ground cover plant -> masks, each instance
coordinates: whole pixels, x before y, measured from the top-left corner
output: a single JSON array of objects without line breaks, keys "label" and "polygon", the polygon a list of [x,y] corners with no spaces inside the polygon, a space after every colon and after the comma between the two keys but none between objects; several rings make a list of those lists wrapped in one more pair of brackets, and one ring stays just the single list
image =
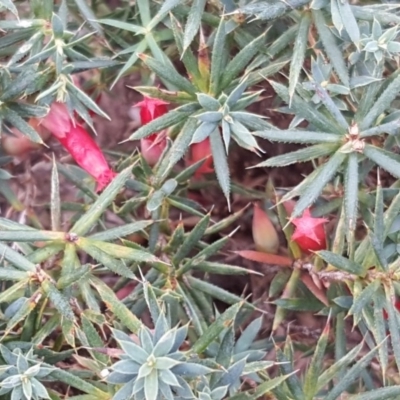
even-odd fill
[{"label": "ground cover plant", "polygon": [[398,243],[400,228],[400,101],[400,6],[392,1],[304,0],[134,0],[0,0],[0,211],[0,399],[150,400],[295,399],[400,399],[400,252]]}]

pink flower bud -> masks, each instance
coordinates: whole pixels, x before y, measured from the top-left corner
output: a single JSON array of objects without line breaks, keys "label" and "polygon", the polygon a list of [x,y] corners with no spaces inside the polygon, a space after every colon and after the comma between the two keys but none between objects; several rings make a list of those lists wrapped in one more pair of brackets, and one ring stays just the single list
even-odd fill
[{"label": "pink flower bud", "polygon": [[72,126],[75,125],[75,121],[72,120],[64,103],[54,102],[51,106],[48,114],[41,121],[41,125],[49,131],[55,136],[59,138],[65,137],[66,133],[70,131]]},{"label": "pink flower bud", "polygon": [[154,166],[160,158],[166,146],[166,138],[165,133],[161,132],[158,134],[149,136],[140,140],[140,144],[141,152],[143,157],[150,166]]},{"label": "pink flower bud", "polygon": [[144,100],[136,104],[132,107],[139,107],[140,109],[141,122],[143,126],[144,125],[161,116],[168,112],[167,106],[169,103],[158,99],[154,99],[146,97],[144,97]]},{"label": "pink flower bud", "polygon": [[258,204],[254,204],[253,215],[252,229],[253,239],[257,250],[266,253],[277,254],[279,249],[279,237],[277,232],[274,226],[267,215],[260,207]]},{"label": "pink flower bud", "polygon": [[65,104],[59,103],[53,103],[47,116],[42,119],[41,126],[49,130],[59,141],[62,145],[71,155],[79,166],[95,178],[97,182],[97,186],[96,191],[102,191],[116,175],[110,168],[100,148],[83,126],[70,118]]},{"label": "pink flower bud", "polygon": [[[141,152],[144,158],[150,166],[154,166],[160,158],[166,146],[166,136],[165,132],[161,132],[152,134],[149,136],[140,140],[140,144]],[[141,124],[144,125],[161,116],[168,112],[167,106],[169,103],[161,100],[144,97],[144,100],[134,105],[134,108],[138,107],[140,110],[140,114]]]},{"label": "pink flower bud", "polygon": [[295,241],[304,252],[308,253],[321,250],[326,249],[326,236],[324,228],[324,224],[328,222],[328,219],[322,218],[314,218],[311,216],[310,209],[304,210],[303,217],[293,219],[291,222],[295,225],[295,230],[292,236],[292,240]]},{"label": "pink flower bud", "polygon": [[203,163],[197,170],[194,175],[196,178],[200,178],[205,174],[213,173],[214,171],[212,154],[210,144],[209,137],[201,142],[192,144],[190,148],[189,152],[185,159],[186,166],[190,166],[199,161],[208,157]]},{"label": "pink flower bud", "polygon": [[85,129],[81,125],[77,124],[71,127],[70,131],[63,137],[57,137],[57,138],[63,146],[71,155],[79,166],[82,168],[96,179],[97,183],[96,191],[101,191],[109,184],[116,174],[110,169],[104,156],[97,144]]}]

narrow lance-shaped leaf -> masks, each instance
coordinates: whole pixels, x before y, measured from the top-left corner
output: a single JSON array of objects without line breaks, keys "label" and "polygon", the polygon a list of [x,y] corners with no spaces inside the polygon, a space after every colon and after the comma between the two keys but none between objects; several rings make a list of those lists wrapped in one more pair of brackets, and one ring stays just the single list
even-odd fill
[{"label": "narrow lance-shaped leaf", "polygon": [[59,190],[60,190],[59,182],[59,178],[58,174],[57,167],[54,156],[53,157],[53,164],[51,178],[51,220],[52,230],[56,231],[60,230],[61,206]]},{"label": "narrow lance-shaped leaf", "polygon": [[400,119],[396,119],[396,120],[373,127],[366,130],[360,133],[360,138],[363,138],[378,135],[385,133],[391,135],[396,135],[399,133],[400,125]]},{"label": "narrow lance-shaped leaf", "polygon": [[242,303],[237,303],[229,308],[215,320],[198,340],[194,343],[191,350],[195,353],[201,354],[219,335],[225,328],[233,324],[237,314],[242,306]]},{"label": "narrow lance-shaped leaf", "polygon": [[100,248],[94,245],[89,239],[83,238],[79,238],[77,242],[77,246],[94,259],[105,266],[109,270],[119,275],[132,279],[136,278],[135,277],[134,273],[121,261],[114,258],[100,249]]},{"label": "narrow lance-shaped leaf", "polygon": [[166,155],[157,169],[157,176],[160,181],[166,177],[177,163],[185,154],[192,140],[197,124],[197,119],[189,117],[178,135],[175,139],[167,155]]},{"label": "narrow lance-shaped leaf", "polygon": [[87,233],[93,226],[98,220],[106,209],[111,204],[122,188],[131,174],[132,165],[124,170],[115,178],[98,198],[90,208],[74,225],[70,231],[78,235],[83,235]]},{"label": "narrow lance-shaped leaf", "polygon": [[67,298],[47,279],[42,282],[41,286],[52,302],[54,306],[60,313],[64,317],[71,321],[75,320],[74,314],[70,305]]},{"label": "narrow lance-shaped leaf", "polygon": [[34,272],[36,268],[34,264],[27,259],[21,254],[12,249],[8,246],[3,243],[0,242],[0,250],[1,258],[5,259],[18,269],[25,271],[29,271]]},{"label": "narrow lance-shaped leaf", "polygon": [[333,34],[328,27],[322,12],[321,10],[312,10],[314,21],[323,44],[325,49],[336,72],[343,84],[348,88],[350,84],[348,71],[343,57],[342,52],[337,45],[336,40]]},{"label": "narrow lance-shaped leaf", "polygon": [[347,232],[347,236],[349,243],[351,242],[356,225],[357,219],[358,193],[359,180],[358,171],[358,157],[357,153],[353,153],[349,155],[347,168],[345,176],[345,196],[344,200],[345,204],[345,212]]},{"label": "narrow lance-shaped leaf", "polygon": [[156,59],[144,54],[139,54],[139,58],[154,72],[160,77],[170,83],[177,87],[178,89],[194,95],[196,91],[195,87],[185,78],[180,74],[176,70],[172,65],[167,65],[163,63]]},{"label": "narrow lance-shaped leaf", "polygon": [[360,38],[360,31],[355,17],[352,11],[349,1],[336,0],[343,24],[348,34],[355,45],[358,46]]},{"label": "narrow lance-shaped leaf", "polygon": [[139,319],[117,298],[112,289],[109,288],[102,280],[95,277],[92,277],[90,280],[91,285],[95,287],[99,294],[101,298],[105,303],[107,307],[121,322],[124,325],[134,333],[135,333],[140,329],[142,325]]},{"label": "narrow lance-shaped leaf", "polygon": [[24,299],[20,307],[8,321],[1,340],[2,340],[11,332],[14,327],[22,321],[26,319],[36,306],[41,296],[41,292],[37,291],[29,298]]},{"label": "narrow lance-shaped leaf", "polygon": [[0,5],[6,8],[14,14],[14,15],[18,17],[18,11],[14,4],[12,0],[0,0]]},{"label": "narrow lance-shaped leaf", "polygon": [[400,75],[398,75],[388,86],[377,100],[373,104],[371,108],[365,116],[361,119],[359,124],[360,130],[365,130],[373,125],[376,119],[386,110],[387,110],[400,91]]},{"label": "narrow lance-shaped leaf", "polygon": [[214,165],[215,170],[219,184],[227,200],[229,211],[230,209],[230,178],[229,167],[227,157],[222,139],[219,130],[215,130],[210,136],[210,142]]},{"label": "narrow lance-shaped leaf", "polygon": [[388,155],[392,153],[385,152],[386,151],[372,145],[366,144],[364,149],[363,154],[392,175],[400,179],[400,162],[393,158]]},{"label": "narrow lance-shaped leaf", "polygon": [[274,89],[277,94],[287,103],[291,102],[291,109],[296,112],[297,115],[305,119],[309,122],[313,124],[317,129],[323,132],[329,132],[338,135],[346,132],[337,124],[337,122],[329,118],[324,114],[317,110],[318,109],[314,105],[295,94],[290,98],[288,88],[281,84],[273,81],[268,81]]},{"label": "narrow lance-shaped leaf", "polygon": [[342,379],[335,383],[332,390],[326,395],[325,400],[333,400],[337,399],[340,395],[344,393],[349,386],[354,382],[371,362],[376,355],[378,347],[376,347],[373,349],[363,357],[351,368],[347,372]]},{"label": "narrow lance-shaped leaf", "polygon": [[181,59],[186,68],[188,74],[192,77],[192,81],[197,85],[201,77],[200,73],[198,69],[198,65],[197,60],[190,48],[186,48],[184,52],[183,39],[183,33],[182,28],[178,20],[171,14],[170,14],[172,30],[174,35],[175,43],[177,47],[181,57]]},{"label": "narrow lance-shaped leaf", "polygon": [[349,127],[348,123],[341,112],[336,104],[332,99],[329,94],[327,90],[317,83],[314,83],[314,88],[316,94],[327,109],[334,118],[343,129],[347,130]]},{"label": "narrow lance-shaped leaf", "polygon": [[262,48],[262,46],[265,42],[265,38],[268,31],[266,31],[258,37],[250,42],[242,49],[239,52],[228,64],[222,76],[221,88],[224,88],[228,85],[241,73],[248,63]]},{"label": "narrow lance-shaped leaf", "polygon": [[322,191],[325,186],[333,177],[337,172],[344,161],[346,159],[347,155],[340,151],[340,148],[324,165],[319,168],[314,180],[308,184],[301,196],[295,207],[291,217],[294,218],[300,216],[304,211],[307,208],[314,202]]},{"label": "narrow lance-shaped leaf", "polygon": [[191,7],[187,20],[184,33],[183,44],[183,53],[187,50],[194,38],[200,28],[202,15],[204,11],[206,3],[206,0],[194,0]]},{"label": "narrow lance-shaped leaf", "polygon": [[260,163],[253,167],[281,167],[286,166],[297,163],[303,162],[310,161],[314,159],[327,156],[333,153],[338,149],[338,145],[334,144],[324,144],[319,144],[285,154],[269,158],[267,160]]},{"label": "narrow lance-shaped leaf", "polygon": [[388,316],[388,322],[391,342],[395,360],[397,365],[397,368],[400,369],[400,321],[398,317],[398,312],[394,305],[395,297],[395,291],[393,285],[387,286],[385,284],[386,304],[386,308]]},{"label": "narrow lance-shaped leaf", "polygon": [[153,30],[153,28],[167,16],[169,12],[175,8],[175,7],[181,3],[181,0],[168,0],[163,2],[157,13],[147,25],[147,29],[149,30]]},{"label": "narrow lance-shaped leaf", "polygon": [[87,22],[101,35],[103,35],[103,33],[101,25],[96,21],[96,17],[92,9],[85,0],[74,0],[79,9],[80,12]]},{"label": "narrow lance-shaped leaf", "polygon": [[361,276],[364,272],[362,267],[356,263],[338,254],[335,254],[329,251],[321,250],[317,254],[324,260],[338,269],[355,275]]},{"label": "narrow lance-shaped leaf", "polygon": [[303,15],[300,22],[298,31],[294,45],[293,53],[290,67],[289,82],[289,93],[290,99],[289,106],[290,106],[292,98],[295,92],[303,65],[304,60],[307,47],[308,39],[308,34],[311,21],[311,15],[307,10]]},{"label": "narrow lance-shaped leaf", "polygon": [[348,313],[354,316],[354,321],[353,325],[355,326],[360,320],[362,316],[362,312],[365,307],[373,302],[375,298],[377,291],[381,285],[381,281],[377,279],[372,282],[364,289],[354,298],[353,303]]},{"label": "narrow lance-shaped leaf", "polygon": [[179,123],[183,121],[193,114],[195,109],[187,109],[187,105],[186,105],[169,112],[161,117],[157,118],[145,125],[140,128],[130,136],[127,140],[138,140],[147,137],[153,133],[158,132],[164,129]]},{"label": "narrow lance-shaped leaf", "polygon": [[329,338],[330,328],[329,330],[330,319],[328,318],[326,325],[319,339],[310,364],[307,372],[305,377],[304,388],[304,392],[307,399],[313,399],[318,391],[317,385],[318,379],[323,368],[323,364],[325,353]]},{"label": "narrow lance-shaped leaf", "polygon": [[221,18],[220,23],[217,30],[214,42],[213,47],[211,62],[210,85],[210,93],[211,93],[217,96],[220,82],[220,80],[223,70],[223,64],[224,52],[226,36],[227,36],[226,29],[226,23],[224,19],[225,18]]},{"label": "narrow lance-shaped leaf", "polygon": [[185,239],[180,247],[172,259],[172,263],[177,266],[190,252],[197,244],[203,236],[205,231],[208,226],[210,219],[210,215],[207,215],[202,218]]}]

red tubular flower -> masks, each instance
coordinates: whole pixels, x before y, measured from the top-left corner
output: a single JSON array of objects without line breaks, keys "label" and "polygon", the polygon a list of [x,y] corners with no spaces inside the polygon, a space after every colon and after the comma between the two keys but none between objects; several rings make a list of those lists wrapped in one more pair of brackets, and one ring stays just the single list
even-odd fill
[{"label": "red tubular flower", "polygon": [[71,119],[65,105],[61,103],[53,103],[49,113],[42,121],[42,126],[49,130],[59,141],[62,145],[71,155],[79,166],[96,179],[97,183],[96,191],[101,191],[106,187],[116,174],[110,168],[100,148],[84,127]]},{"label": "red tubular flower", "polygon": [[186,166],[189,166],[207,157],[208,157],[203,163],[196,171],[194,177],[199,178],[205,174],[213,173],[214,171],[212,154],[210,144],[209,138],[208,138],[199,143],[195,143],[190,146],[190,150],[185,160]]},{"label": "red tubular flower", "polygon": [[[158,161],[166,146],[166,137],[165,132],[158,132],[140,140],[141,152],[144,158],[150,166],[154,166]],[[141,124],[144,125],[161,116],[168,112],[167,105],[170,104],[162,100],[145,97],[143,101],[137,103],[132,107],[140,107],[140,112]]]},{"label": "red tubular flower", "polygon": [[304,211],[304,212],[302,217],[294,219],[291,221],[296,228],[292,236],[292,240],[296,242],[303,251],[307,253],[314,251],[322,250],[326,248],[326,236],[324,228],[324,224],[328,222],[328,220],[324,218],[314,218],[312,217],[309,209]]}]

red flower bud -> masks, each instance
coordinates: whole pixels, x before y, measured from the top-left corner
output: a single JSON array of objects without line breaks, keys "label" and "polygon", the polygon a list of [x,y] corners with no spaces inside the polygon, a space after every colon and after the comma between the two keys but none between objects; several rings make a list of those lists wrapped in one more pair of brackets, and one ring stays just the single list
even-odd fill
[{"label": "red flower bud", "polygon": [[[165,132],[161,132],[152,134],[149,136],[140,140],[141,151],[144,158],[151,167],[156,164],[164,150],[166,146],[166,137]],[[137,103],[132,107],[140,107],[140,112],[141,124],[144,125],[161,116],[168,112],[167,106],[167,102],[161,100],[144,97],[143,101]]]},{"label": "red flower bud", "polygon": [[329,221],[324,218],[314,218],[312,217],[309,209],[304,211],[304,212],[302,217],[293,219],[292,222],[296,228],[292,236],[292,240],[296,242],[303,251],[307,253],[314,251],[322,250],[326,248],[326,236],[324,228],[324,224]]},{"label": "red flower bud", "polygon": [[59,141],[62,145],[71,155],[79,166],[95,178],[97,182],[97,186],[96,191],[102,191],[116,175],[110,168],[100,148],[83,126],[71,120],[65,105],[61,103],[53,103],[49,113],[42,121],[42,125],[50,131]]},{"label": "red flower bud", "polygon": [[203,163],[196,171],[194,177],[199,178],[205,174],[213,173],[214,171],[212,154],[210,144],[209,138],[206,139],[199,143],[195,143],[190,146],[190,150],[185,159],[186,166],[190,166],[199,161],[208,157]]},{"label": "red flower bud", "polygon": [[168,112],[167,106],[169,103],[158,99],[154,99],[146,97],[144,97],[144,100],[140,102],[135,104],[134,107],[140,107],[140,112],[142,126],[161,116]]}]

